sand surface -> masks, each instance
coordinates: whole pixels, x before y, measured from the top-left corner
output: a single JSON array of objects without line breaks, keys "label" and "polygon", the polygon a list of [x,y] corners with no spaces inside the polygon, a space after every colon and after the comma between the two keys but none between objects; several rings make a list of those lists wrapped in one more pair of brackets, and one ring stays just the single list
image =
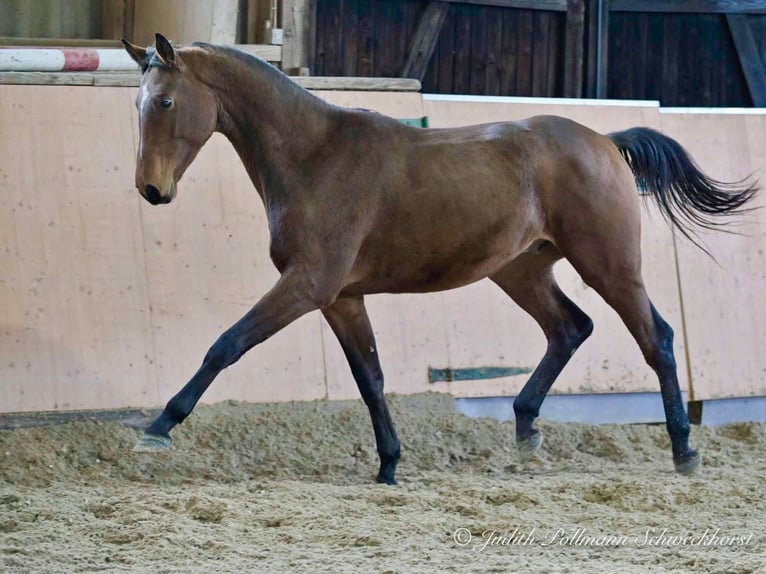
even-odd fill
[{"label": "sand surface", "polygon": [[360,402],[257,405],[230,403],[200,407],[174,434],[174,448],[158,456],[130,452],[139,433],[118,423],[85,422],[0,432],[0,573],[136,572],[159,573],[291,572],[372,573],[466,572],[573,573],[706,573],[757,574],[766,572],[766,425],[748,424],[693,429],[693,443],[703,452],[703,471],[691,478],[674,475],[664,426],[541,424],[546,439],[538,459],[522,467],[515,456],[512,424],[457,415],[450,397],[431,394],[390,399],[404,450],[396,487],[373,484],[378,460],[366,409]]}]

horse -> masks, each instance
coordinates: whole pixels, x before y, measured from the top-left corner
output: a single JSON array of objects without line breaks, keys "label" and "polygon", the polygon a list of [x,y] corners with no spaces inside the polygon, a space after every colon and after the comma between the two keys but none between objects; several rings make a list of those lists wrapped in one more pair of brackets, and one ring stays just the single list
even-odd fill
[{"label": "horse", "polygon": [[188,383],[171,399],[135,445],[137,451],[159,451],[171,446],[170,430],[186,418],[217,375],[251,349],[305,314],[319,309],[337,337],[371,418],[380,464],[376,482],[395,484],[401,445],[384,396],[384,378],[363,296],[378,293],[421,293],[452,289],[488,278],[537,321],[548,341],[544,356],[514,401],[516,442],[521,460],[532,458],[542,443],[542,433],[533,425],[547,392],[576,350],[591,334],[594,322],[560,290],[552,272],[553,263],[564,257],[621,317],[659,381],[675,471],[689,475],[699,468],[701,457],[689,444],[690,427],[679,387],[673,348],[673,330],[652,304],[642,280],[640,242],[640,193],[653,198],[672,227],[690,237],[696,226],[715,227],[721,215],[744,211],[758,187],[748,180],[726,184],[706,176],[676,141],[652,129],[640,127],[604,135],[560,116],[538,116],[523,120],[448,129],[412,128],[384,115],[333,106],[308,92],[264,60],[234,49],[202,43],[176,47],[158,33],[153,47],[139,47],[123,39],[124,47],[143,71],[137,98],[140,133],[135,182],[139,192],[151,205],[168,204],[177,196],[179,180],[209,137],[217,130],[231,141],[264,205],[270,234],[270,257],[281,277],[243,317],[219,336]]}]

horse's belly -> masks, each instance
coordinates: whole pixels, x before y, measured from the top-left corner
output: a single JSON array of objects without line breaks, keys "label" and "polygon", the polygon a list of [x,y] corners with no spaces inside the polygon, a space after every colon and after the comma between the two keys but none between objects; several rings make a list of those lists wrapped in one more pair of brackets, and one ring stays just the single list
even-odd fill
[{"label": "horse's belly", "polygon": [[[520,253],[527,246],[514,243],[496,249],[485,249],[461,250],[453,253],[419,254],[414,248],[391,251],[376,258],[360,258],[349,277],[342,293],[346,295],[358,295],[387,292],[392,293],[421,293],[448,290],[467,285],[482,279],[492,274]],[[398,256],[391,255],[398,252]]]}]

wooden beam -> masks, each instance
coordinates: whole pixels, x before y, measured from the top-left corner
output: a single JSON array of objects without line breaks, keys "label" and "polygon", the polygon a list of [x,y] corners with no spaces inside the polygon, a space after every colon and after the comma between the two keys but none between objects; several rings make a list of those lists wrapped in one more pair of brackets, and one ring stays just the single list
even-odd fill
[{"label": "wooden beam", "polygon": [[314,44],[312,35],[315,28],[316,0],[283,0],[282,24],[283,34],[283,41],[282,68],[286,73],[293,74],[300,70],[309,68],[313,59]]},{"label": "wooden beam", "polygon": [[91,86],[135,87],[139,85],[141,77],[140,72],[0,72],[0,85],[66,85]]},{"label": "wooden beam", "polygon": [[682,1],[676,0],[612,0],[612,11],[635,12],[695,13],[766,14],[766,0],[686,0]]},{"label": "wooden beam", "polygon": [[436,46],[441,29],[449,8],[448,3],[437,0],[431,0],[425,7],[421,13],[415,30],[410,41],[406,59],[401,76],[407,78],[415,78],[421,81],[424,79],[428,65]]},{"label": "wooden beam", "polygon": [[238,0],[217,0],[213,5],[212,20],[210,34],[210,42],[214,44],[233,44],[237,42],[237,34],[239,11],[239,4]]},{"label": "wooden beam", "polygon": [[132,41],[134,37],[135,27],[135,0],[125,0],[124,9],[124,17],[123,21],[124,27],[124,38]]},{"label": "wooden beam", "polygon": [[601,0],[597,3],[598,7],[598,28],[597,32],[598,36],[596,59],[596,75],[597,79],[596,90],[596,98],[603,99],[608,97],[608,61],[609,27],[610,0]]},{"label": "wooden beam", "polygon": [[[138,87],[142,78],[140,72],[0,72],[0,84],[45,85],[111,86],[116,87]],[[422,88],[419,80],[406,78],[329,77],[307,76],[309,77],[290,77],[294,82],[309,90],[342,91],[379,91],[402,92],[418,92]]]},{"label": "wooden beam", "polygon": [[448,2],[501,7],[534,10],[566,12],[567,8],[567,0],[442,0]]},{"label": "wooden beam", "polygon": [[738,14],[727,14],[726,18],[732,35],[753,103],[757,107],[766,107],[766,71],[746,15]]},{"label": "wooden beam", "polygon": [[101,7],[101,37],[107,39],[118,40],[125,35],[125,0],[103,0]]},{"label": "wooden beam", "polygon": [[422,86],[419,80],[407,78],[386,78],[364,77],[327,77],[309,76],[307,77],[296,77],[290,78],[303,87],[310,90],[362,91],[382,91],[405,92],[419,92]]},{"label": "wooden beam", "polygon": [[578,98],[582,96],[583,73],[584,34],[585,22],[585,5],[584,0],[569,0],[566,21],[564,65],[564,97]]},{"label": "wooden beam", "polygon": [[585,98],[595,98],[597,90],[597,48],[599,41],[599,32],[598,28],[599,8],[598,9],[599,0],[586,0],[587,40],[587,60],[585,64]]},{"label": "wooden beam", "polygon": [[42,38],[14,37],[0,36],[0,46],[66,47],[99,48],[123,48],[118,39],[90,39],[68,38]]}]

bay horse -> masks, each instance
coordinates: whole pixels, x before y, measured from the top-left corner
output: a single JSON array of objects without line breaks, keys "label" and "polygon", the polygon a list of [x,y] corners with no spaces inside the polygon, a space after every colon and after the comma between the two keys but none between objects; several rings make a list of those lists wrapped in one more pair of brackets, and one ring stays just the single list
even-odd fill
[{"label": "bay horse", "polygon": [[641,275],[639,190],[653,198],[668,221],[686,235],[694,225],[715,226],[714,216],[739,211],[756,192],[755,184],[717,182],[701,172],[677,142],[649,128],[635,128],[604,136],[568,119],[553,116],[451,129],[412,128],[384,115],[335,107],[304,90],[267,62],[234,49],[199,43],[177,48],[157,33],[154,47],[142,48],[122,40],[127,51],[143,70],[137,101],[140,131],[135,183],[141,195],[152,205],[167,204],[177,196],[179,179],[214,131],[230,139],[264,204],[270,232],[270,256],[281,276],[273,287],[211,346],[197,372],[146,430],[134,450],[153,451],[170,447],[170,430],[186,418],[217,375],[251,349],[306,313],[319,309],[338,338],[371,418],[381,464],[376,481],[393,485],[401,446],[383,394],[383,377],[372,328],[364,304],[364,295],[378,293],[431,292],[456,288],[488,277],[538,322],[548,340],[546,353],[514,402],[517,447],[522,458],[529,458],[541,447],[542,435],[533,425],[547,392],[574,352],[592,332],[592,320],[559,289],[552,272],[553,262],[566,257],[582,277],[620,316],[658,377],[676,471],[688,475],[700,465],[700,455],[689,446],[690,428],[677,378],[672,329],[650,302]]}]

